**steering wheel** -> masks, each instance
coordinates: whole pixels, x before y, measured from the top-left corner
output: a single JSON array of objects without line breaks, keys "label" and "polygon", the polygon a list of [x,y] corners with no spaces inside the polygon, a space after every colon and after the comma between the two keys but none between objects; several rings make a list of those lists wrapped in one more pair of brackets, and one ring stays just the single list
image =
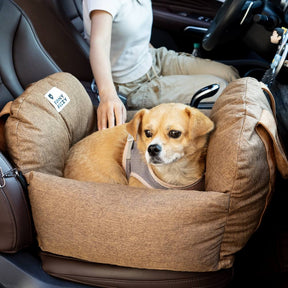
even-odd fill
[{"label": "steering wheel", "polygon": [[220,44],[231,41],[231,40],[236,38],[239,34],[241,26],[244,22],[251,8],[258,8],[262,5],[262,1],[233,0],[226,0],[217,13],[210,26],[207,32],[202,41],[202,46],[206,51],[210,51]]}]

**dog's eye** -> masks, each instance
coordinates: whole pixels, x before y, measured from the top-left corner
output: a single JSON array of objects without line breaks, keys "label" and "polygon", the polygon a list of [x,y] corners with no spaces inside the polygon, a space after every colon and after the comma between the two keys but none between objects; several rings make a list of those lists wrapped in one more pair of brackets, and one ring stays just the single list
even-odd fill
[{"label": "dog's eye", "polygon": [[149,130],[144,130],[144,132],[147,138],[151,138],[153,135],[151,131]]},{"label": "dog's eye", "polygon": [[172,138],[176,139],[180,137],[182,133],[181,131],[174,130],[170,130],[168,134],[170,138]]}]

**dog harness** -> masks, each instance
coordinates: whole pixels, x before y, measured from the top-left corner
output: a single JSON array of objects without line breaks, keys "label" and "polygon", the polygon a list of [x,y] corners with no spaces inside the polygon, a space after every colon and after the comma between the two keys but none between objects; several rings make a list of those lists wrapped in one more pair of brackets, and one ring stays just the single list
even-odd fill
[{"label": "dog harness", "polygon": [[142,183],[144,185],[150,188],[159,189],[171,189],[190,190],[194,190],[205,191],[205,181],[204,176],[189,185],[185,186],[179,186],[165,183],[158,178],[154,173],[151,168],[147,165],[135,144],[134,138],[130,135],[128,135],[127,140],[124,151],[122,161],[122,165],[126,173],[127,180],[132,176]]}]

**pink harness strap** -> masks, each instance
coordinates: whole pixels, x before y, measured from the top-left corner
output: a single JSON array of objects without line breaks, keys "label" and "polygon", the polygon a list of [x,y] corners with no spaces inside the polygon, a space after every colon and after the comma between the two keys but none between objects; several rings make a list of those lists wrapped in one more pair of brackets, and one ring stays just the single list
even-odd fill
[{"label": "pink harness strap", "polygon": [[122,165],[126,173],[127,180],[132,176],[134,177],[147,187],[157,189],[171,189],[190,190],[194,190],[205,191],[205,181],[204,174],[201,178],[187,186],[180,186],[172,185],[165,183],[158,178],[148,166],[137,148],[137,146],[132,136],[129,134],[127,140],[123,154]]}]

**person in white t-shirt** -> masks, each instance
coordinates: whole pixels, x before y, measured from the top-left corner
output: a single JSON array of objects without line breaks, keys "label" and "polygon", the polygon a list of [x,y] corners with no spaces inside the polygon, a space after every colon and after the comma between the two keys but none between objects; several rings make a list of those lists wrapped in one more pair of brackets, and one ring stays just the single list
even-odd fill
[{"label": "person in white t-shirt", "polygon": [[217,83],[221,86],[218,94],[224,89],[227,83],[239,77],[236,69],[214,61],[198,58],[185,53],[180,53],[162,48],[155,49],[149,45],[151,35],[153,18],[151,0],[83,0],[83,18],[86,37],[90,44],[90,62],[99,93],[100,102],[97,110],[98,126],[99,130],[125,123],[127,114],[125,106],[119,98],[118,93],[126,96],[128,108],[132,109],[149,108],[164,102],[176,102],[189,103],[193,94],[199,89],[210,84]]}]

